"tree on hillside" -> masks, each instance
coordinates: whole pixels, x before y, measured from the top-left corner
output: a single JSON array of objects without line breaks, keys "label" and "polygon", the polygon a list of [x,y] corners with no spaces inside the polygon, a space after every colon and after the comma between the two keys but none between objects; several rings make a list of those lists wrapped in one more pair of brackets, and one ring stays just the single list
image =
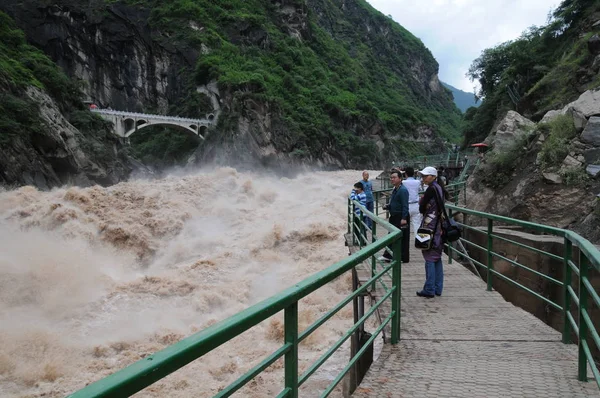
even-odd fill
[{"label": "tree on hillside", "polygon": [[596,0],[564,0],[550,15],[547,25],[539,27],[533,26],[524,31],[518,39],[501,44],[483,51],[480,57],[474,60],[466,76],[473,81],[477,80],[481,84],[477,96],[484,99],[482,106],[475,113],[466,118],[463,125],[464,145],[483,139],[488,134],[495,121],[511,108],[531,118],[541,118],[544,112],[561,106],[577,97],[584,90],[598,86],[592,73],[582,77],[579,71],[589,69],[594,58],[588,52],[586,42],[593,33],[592,23],[598,19],[593,17],[600,11],[600,2]]}]

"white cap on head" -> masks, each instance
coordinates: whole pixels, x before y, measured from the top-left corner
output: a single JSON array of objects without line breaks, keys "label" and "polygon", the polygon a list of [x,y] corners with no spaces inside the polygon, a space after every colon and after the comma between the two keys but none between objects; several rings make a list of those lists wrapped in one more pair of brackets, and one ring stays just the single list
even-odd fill
[{"label": "white cap on head", "polygon": [[430,175],[438,177],[437,176],[437,171],[435,167],[427,166],[429,167],[426,167],[422,170],[418,172],[419,174],[420,175],[425,176]]}]

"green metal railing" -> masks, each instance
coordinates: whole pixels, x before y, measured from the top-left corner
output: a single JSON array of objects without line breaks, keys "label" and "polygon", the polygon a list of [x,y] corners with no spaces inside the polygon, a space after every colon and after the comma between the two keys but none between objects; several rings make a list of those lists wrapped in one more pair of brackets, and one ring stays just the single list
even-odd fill
[{"label": "green metal railing", "polygon": [[[462,194],[463,204],[466,204],[467,199],[466,192],[466,181],[461,181],[452,183],[446,186],[446,189],[450,195],[449,201],[457,205],[461,202],[461,196]],[[385,204],[390,192],[392,191],[392,188],[386,188],[388,189],[376,190],[373,191],[374,201],[374,211],[377,216],[383,209],[381,208],[383,204]],[[424,190],[419,192],[421,196],[424,192]]]},{"label": "green metal railing", "polygon": [[459,173],[458,181],[461,182],[466,181],[467,178],[469,174],[469,169],[470,169],[472,165],[474,169],[475,168],[479,165],[480,160],[479,157],[474,156],[468,157],[467,157],[462,170],[460,174]]},{"label": "green metal railing", "polygon": [[[600,352],[600,335],[591,318],[592,304],[600,313],[600,296],[592,285],[591,278],[600,276],[600,251],[590,242],[572,231],[472,210],[448,204],[449,215],[459,212],[469,218],[476,217],[483,221],[484,227],[475,227],[461,222],[465,232],[459,242],[470,250],[460,250],[457,244],[447,245],[451,260],[455,256],[466,260],[486,271],[487,290],[492,290],[494,278],[498,278],[527,292],[542,301],[547,305],[562,313],[563,322],[562,339],[563,343],[571,343],[573,336],[578,342],[578,379],[583,382],[588,380],[587,370],[588,364],[600,389],[600,372],[592,354],[590,343],[595,344],[596,352]],[[499,259],[542,278],[561,289],[561,299],[556,302],[494,269],[493,259]],[[495,243],[500,241],[521,249],[528,250],[549,258],[562,264],[561,279],[542,273],[525,264],[520,263],[515,259],[508,258],[508,255],[495,249]],[[559,237],[563,240],[563,254],[551,253],[499,235],[498,226],[516,226],[531,232]],[[477,251],[483,261],[478,261],[470,251]],[[573,256],[574,248],[578,248],[578,256]],[[479,234],[480,239],[479,244],[474,242]],[[577,283],[573,283],[575,278]]]},{"label": "green metal railing", "polygon": [[[594,276],[600,281],[600,251],[587,240],[574,232],[562,229],[472,210],[457,206],[462,193],[466,204],[466,182],[457,182],[446,187],[451,196],[446,205],[450,217],[457,213],[484,219],[485,227],[476,227],[459,222],[465,231],[464,237],[460,239],[461,246],[474,250],[479,250],[486,263],[480,261],[458,248],[456,244],[447,245],[450,254],[449,261],[452,262],[454,255],[462,258],[487,271],[485,276],[487,288],[491,292],[495,276],[533,295],[551,307],[562,312],[563,322],[562,339],[563,343],[571,343],[574,336],[577,340],[578,348],[578,380],[587,381],[587,365],[591,368],[593,377],[600,390],[600,374],[598,366],[594,360],[589,342],[595,344],[596,352],[600,352],[600,335],[592,320],[591,311],[593,306],[600,314],[600,296],[593,286],[591,281]],[[561,263],[563,268],[562,280],[544,274],[508,257],[504,254],[494,250],[494,241],[499,241],[546,256]],[[500,259],[540,277],[562,289],[562,302],[556,302],[513,280],[494,269],[493,262],[494,258]],[[559,255],[536,248],[499,235],[498,229],[494,230],[499,224],[518,227],[538,233],[555,236],[563,239],[563,253]],[[379,209],[390,189],[374,191],[375,203],[375,213],[379,215]],[[484,245],[478,244],[466,238],[470,232],[483,235]],[[579,252],[577,258],[573,258],[574,248],[578,248]],[[573,284],[575,274],[578,283]]]},{"label": "green metal railing", "polygon": [[[391,312],[380,324],[367,341],[320,396],[328,396],[382,331],[387,324],[391,322],[391,343],[396,344],[400,339],[401,231],[361,206],[356,202],[349,202],[349,231],[359,220],[366,229],[363,217],[354,219],[354,209],[358,206],[363,216],[372,220],[374,229],[383,228],[390,233],[379,239],[374,238],[371,244],[361,246],[361,250],[347,258],[279,293],[241,312],[133,364],[72,394],[71,398],[114,397],[129,396],[143,389],[220,346],[279,312],[284,311],[284,338],[283,345],[216,395],[222,397],[230,396],[279,359],[284,357],[284,388],[277,397],[297,398],[300,387],[331,357],[386,300],[391,300]],[[298,374],[298,345],[356,297],[362,294],[391,271],[391,284],[384,295],[329,349],[302,374]],[[333,308],[304,330],[299,332],[298,321],[298,301],[365,261],[389,245],[393,250],[393,260]],[[361,239],[366,239],[367,233],[363,231]]]},{"label": "green metal railing", "polygon": [[421,155],[398,163],[399,166],[406,165],[434,166],[435,167],[439,166],[450,167],[458,167],[465,162],[465,157],[473,157],[473,151],[464,151],[462,152],[448,152],[444,154],[430,155]]}]

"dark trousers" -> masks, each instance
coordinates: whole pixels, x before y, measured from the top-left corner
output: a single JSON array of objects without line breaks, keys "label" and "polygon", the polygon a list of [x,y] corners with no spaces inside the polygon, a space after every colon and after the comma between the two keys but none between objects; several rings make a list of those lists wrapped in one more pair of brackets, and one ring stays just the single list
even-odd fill
[{"label": "dark trousers", "polygon": [[[367,201],[366,203],[366,207],[370,212],[374,212],[374,202],[372,201]],[[368,227],[371,228],[372,228],[372,221],[370,218],[365,216],[365,220]]]},{"label": "dark trousers", "polygon": [[[390,215],[389,222],[393,225],[402,230],[403,236],[401,241],[402,245],[402,259],[401,259],[403,263],[408,263],[410,258],[409,254],[410,240],[410,216],[407,217],[407,221],[406,225],[402,226],[401,225],[402,216],[398,214],[399,215]],[[390,259],[393,257],[386,251],[383,256]],[[391,250],[393,249],[390,246],[387,247]]]}]

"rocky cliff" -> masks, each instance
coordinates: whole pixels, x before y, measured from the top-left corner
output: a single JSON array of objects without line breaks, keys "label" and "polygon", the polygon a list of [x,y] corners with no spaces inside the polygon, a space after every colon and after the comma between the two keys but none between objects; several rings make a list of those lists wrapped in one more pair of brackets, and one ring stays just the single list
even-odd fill
[{"label": "rocky cliff", "polygon": [[[219,124],[192,158],[197,162],[255,162],[278,165],[294,162],[310,163],[336,167],[358,167],[380,164],[403,153],[443,150],[444,140],[456,138],[460,116],[448,91],[441,87],[437,77],[438,66],[431,54],[418,39],[362,1],[284,0],[275,2],[235,1],[221,7],[209,1],[188,2],[184,0],[168,3],[94,0],[84,3],[68,0],[49,2],[7,0],[0,3],[0,9],[8,13],[25,32],[28,40],[47,54],[71,77],[79,81],[87,99],[114,109],[174,114],[193,117],[203,116],[219,107],[222,113]],[[424,142],[414,144],[415,137]]]},{"label": "rocky cliff", "polygon": [[574,230],[596,243],[600,243],[600,147],[600,90],[590,90],[581,95],[577,100],[560,109],[549,111],[537,124],[510,110],[497,124],[485,141],[495,149],[486,154],[468,182],[468,207],[487,212]]},{"label": "rocky cliff", "polygon": [[128,155],[128,149],[111,133],[109,125],[86,110],[79,98],[79,90],[51,61],[38,50],[26,44],[23,34],[5,14],[0,12],[0,98],[0,185],[9,186],[29,184],[45,189],[65,184],[74,184],[85,186],[95,184],[112,185],[127,177],[134,169],[146,169]]},{"label": "rocky cliff", "polygon": [[[63,116],[55,102],[46,92],[35,88],[28,88],[25,95],[34,104],[39,106],[40,129],[33,130],[27,135],[12,137],[11,142],[0,143],[0,182],[4,185],[32,185],[42,189],[69,184],[84,186],[98,184],[106,186],[114,184],[128,177],[134,169],[145,170],[144,166],[127,156],[121,143],[110,131],[110,126],[103,126],[92,134],[85,134],[76,128]],[[104,124],[101,120],[94,120],[101,126]]]}]

